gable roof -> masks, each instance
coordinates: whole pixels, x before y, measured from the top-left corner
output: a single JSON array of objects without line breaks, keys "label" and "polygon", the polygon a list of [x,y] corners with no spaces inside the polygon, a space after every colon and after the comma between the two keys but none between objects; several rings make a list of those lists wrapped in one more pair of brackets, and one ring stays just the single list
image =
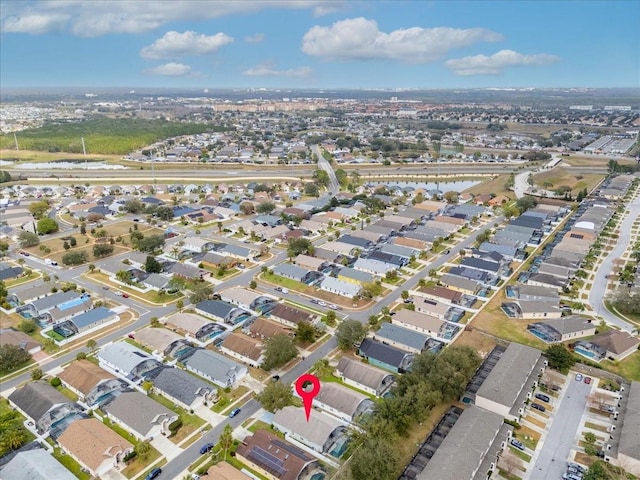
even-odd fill
[{"label": "gable roof", "polygon": [[162,352],[171,344],[176,341],[185,339],[184,337],[173,331],[163,328],[156,328],[150,327],[141,329],[135,332],[135,337],[136,341],[152,349]]},{"label": "gable roof", "polygon": [[17,346],[22,349],[27,351],[40,345],[40,344],[33,340],[33,338],[23,332],[9,328],[7,329],[0,329],[0,345],[4,345],[9,344]]},{"label": "gable roof", "polygon": [[232,380],[232,383],[239,379],[246,374],[246,368],[238,363],[222,355],[210,350],[198,349],[191,356],[183,362],[192,369],[202,372],[211,378],[226,384],[228,380]]},{"label": "gable roof", "polygon": [[86,418],[77,420],[70,424],[67,428],[57,440],[59,444],[65,448],[91,470],[96,471],[102,464],[107,459],[115,457],[117,454],[133,448],[133,444],[109,428],[96,418]]},{"label": "gable roof", "polygon": [[291,332],[288,330],[280,323],[267,319],[263,317],[257,317],[247,328],[251,334],[257,335],[268,338],[280,334],[287,334]]},{"label": "gable roof", "polygon": [[39,447],[38,449],[30,450],[17,453],[3,468],[1,473],[3,478],[15,480],[74,480],[77,478],[51,455]]},{"label": "gable roof", "polygon": [[515,343],[511,343],[504,352],[490,373],[477,391],[476,395],[493,401],[499,404],[512,408],[516,400],[527,381],[534,367],[541,358],[542,352],[534,348],[520,344]]},{"label": "gable roof", "polygon": [[591,342],[615,354],[619,354],[625,352],[630,349],[640,345],[640,339],[631,335],[627,332],[611,330],[601,334],[591,340]]},{"label": "gable roof", "polygon": [[318,411],[314,411],[307,422],[304,409],[292,406],[287,406],[276,412],[273,417],[273,424],[278,429],[292,432],[311,443],[317,445],[324,445],[331,434],[339,427],[344,427],[344,423],[340,420]]},{"label": "gable roof", "polygon": [[420,351],[424,349],[430,337],[424,334],[395,325],[391,323],[384,322],[379,330],[375,332],[374,339],[378,337],[382,339],[387,339],[396,343],[407,346],[413,349]]},{"label": "gable roof", "polygon": [[98,353],[98,359],[106,363],[114,366],[127,374],[133,371],[136,366],[146,360],[155,359],[142,350],[124,341],[120,341],[104,346]]},{"label": "gable roof", "polygon": [[349,388],[334,382],[324,382],[320,391],[315,398],[315,400],[349,416],[353,417],[356,413],[360,404],[365,401],[370,400],[368,396],[353,390]]},{"label": "gable roof", "polygon": [[315,315],[311,313],[283,303],[278,303],[271,311],[270,313],[272,317],[280,318],[287,321],[297,324],[303,321],[310,323],[314,323]]},{"label": "gable roof", "polygon": [[86,396],[90,393],[92,389],[102,381],[117,378],[85,358],[81,360],[77,360],[68,365],[58,376],[61,380]]},{"label": "gable roof", "polygon": [[621,434],[618,452],[640,461],[640,382],[634,382],[631,382],[629,393],[627,408],[621,428]]},{"label": "gable roof", "polygon": [[151,380],[155,388],[169,396],[172,397],[186,405],[191,405],[197,398],[209,393],[217,390],[215,387],[201,379],[183,370],[176,368],[163,366],[148,373],[144,378]]},{"label": "gable roof", "polygon": [[396,348],[375,341],[368,338],[366,338],[360,343],[359,351],[363,353],[364,356],[378,360],[388,365],[396,367],[401,367],[405,359],[409,354],[406,352]]},{"label": "gable roof", "polygon": [[163,421],[174,418],[178,415],[146,395],[134,390],[133,392],[124,392],[117,396],[107,404],[102,407],[102,409],[122,422],[132,430],[145,437],[152,428]]},{"label": "gable roof", "polygon": [[235,332],[225,338],[220,347],[222,347],[255,361],[259,361],[262,356],[262,349],[260,345],[260,342],[250,337]]},{"label": "gable roof", "polygon": [[53,406],[62,404],[73,403],[68,398],[44,380],[37,380],[26,384],[9,395],[8,399],[33,420],[37,421],[45,415]]}]

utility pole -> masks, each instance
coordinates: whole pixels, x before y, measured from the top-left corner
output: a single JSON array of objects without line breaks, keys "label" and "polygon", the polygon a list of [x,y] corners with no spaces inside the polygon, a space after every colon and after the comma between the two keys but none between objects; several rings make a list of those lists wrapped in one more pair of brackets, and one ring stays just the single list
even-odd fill
[{"label": "utility pole", "polygon": [[81,139],[83,151],[84,156],[85,160],[85,169],[88,169],[88,165],[87,161],[86,150],[84,139],[84,137],[81,137]]},{"label": "utility pole", "polygon": [[16,150],[17,151],[19,151],[19,146],[16,134],[14,131],[14,139]]}]

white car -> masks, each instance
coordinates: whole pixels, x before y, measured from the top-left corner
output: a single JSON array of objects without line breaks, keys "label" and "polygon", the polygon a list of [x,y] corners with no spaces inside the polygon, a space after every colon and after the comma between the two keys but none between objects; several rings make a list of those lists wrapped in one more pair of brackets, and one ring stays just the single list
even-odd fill
[{"label": "white car", "polygon": [[121,296],[123,295],[121,291],[115,291],[114,293],[116,294],[114,295]]}]

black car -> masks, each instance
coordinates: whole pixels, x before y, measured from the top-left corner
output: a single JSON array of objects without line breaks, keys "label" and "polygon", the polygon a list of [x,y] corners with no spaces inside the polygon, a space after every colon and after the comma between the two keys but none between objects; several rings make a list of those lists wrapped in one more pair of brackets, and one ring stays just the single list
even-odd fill
[{"label": "black car", "polygon": [[544,394],[540,393],[536,393],[535,396],[535,398],[547,403],[551,402],[550,401],[550,397]]},{"label": "black car", "polygon": [[155,468],[149,472],[145,478],[145,480],[153,480],[159,476],[161,474],[162,470],[161,468]]},{"label": "black car", "polygon": [[546,410],[546,408],[545,407],[541,405],[536,403],[533,403],[532,402],[531,407],[541,412],[545,412]]},{"label": "black car", "polygon": [[200,450],[200,454],[205,454],[211,450],[214,446],[214,444],[212,443],[206,443],[206,444],[202,446]]}]

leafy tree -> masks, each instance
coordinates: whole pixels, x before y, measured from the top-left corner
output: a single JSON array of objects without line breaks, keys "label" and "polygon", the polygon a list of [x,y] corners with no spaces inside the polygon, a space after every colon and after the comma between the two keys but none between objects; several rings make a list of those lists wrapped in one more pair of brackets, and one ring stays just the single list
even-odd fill
[{"label": "leafy tree", "polygon": [[17,329],[27,334],[31,334],[37,330],[37,325],[35,321],[31,319],[24,319],[19,323]]},{"label": "leafy tree", "polygon": [[160,206],[155,209],[155,216],[159,219],[165,221],[169,221],[173,219],[174,217],[174,211],[171,207],[165,206]]},{"label": "leafy tree", "polygon": [[251,202],[245,201],[241,203],[239,207],[241,211],[244,215],[249,215],[253,214],[254,210],[254,204]]},{"label": "leafy tree", "polygon": [[31,377],[33,381],[40,380],[43,376],[44,374],[42,370],[43,369],[37,368],[31,371]]},{"label": "leafy tree", "polygon": [[249,288],[254,289],[258,288],[257,287],[257,282],[255,280],[251,280],[250,285],[249,283]]},{"label": "leafy tree", "polygon": [[292,392],[291,385],[278,381],[271,380],[266,386],[261,393],[255,396],[264,409],[272,413],[282,409],[287,406],[292,404],[293,395]]},{"label": "leafy tree", "polygon": [[16,411],[9,411],[1,416],[0,417],[0,457],[5,455],[8,452],[20,448],[28,439],[28,434],[22,422],[22,419]]},{"label": "leafy tree", "polygon": [[36,219],[40,219],[44,217],[45,213],[49,210],[49,205],[47,201],[37,201],[31,203],[28,208],[30,212]]},{"label": "leafy tree", "polygon": [[256,208],[256,212],[260,214],[268,214],[274,211],[276,207],[275,203],[267,201],[259,204]]},{"label": "leafy tree", "polygon": [[302,342],[307,342],[312,343],[315,339],[315,329],[310,323],[305,321],[300,321],[302,322],[298,323],[295,335],[296,339]]},{"label": "leafy tree", "polygon": [[116,272],[116,279],[123,283],[124,283],[128,285],[134,284],[133,283],[132,277],[130,272],[126,270],[120,270]]},{"label": "leafy tree", "polygon": [[314,183],[306,183],[304,187],[304,191],[305,195],[316,197],[320,196],[319,195],[319,187]]},{"label": "leafy tree", "polygon": [[18,237],[19,244],[22,248],[26,248],[35,246],[39,244],[39,238],[37,234],[31,232],[25,231],[21,231]]},{"label": "leafy tree", "polygon": [[200,302],[209,298],[213,293],[213,288],[209,285],[204,285],[196,290],[191,294],[189,298],[191,303],[195,305]]},{"label": "leafy tree", "polygon": [[144,204],[139,200],[134,198],[127,201],[124,205],[124,209],[126,212],[135,214],[143,211],[144,209]]},{"label": "leafy tree", "polygon": [[142,252],[153,252],[160,248],[164,246],[165,240],[162,235],[151,235],[141,239],[137,243],[137,248]]},{"label": "leafy tree", "polygon": [[526,211],[531,208],[535,208],[537,204],[537,200],[535,197],[529,196],[524,196],[516,201],[516,205],[522,214]]},{"label": "leafy tree", "polygon": [[298,352],[295,346],[293,338],[283,334],[279,334],[270,338],[265,341],[265,353],[262,368],[268,371],[282,366],[297,356]]},{"label": "leafy tree", "polygon": [[65,253],[62,259],[63,264],[68,265],[78,265],[86,262],[88,259],[86,252],[82,251],[77,252],[71,252]]},{"label": "leafy tree", "polygon": [[346,350],[353,347],[354,344],[359,344],[366,335],[366,330],[363,324],[356,320],[346,320],[341,322],[336,331],[336,338],[338,345],[341,349]]},{"label": "leafy tree", "polygon": [[64,241],[63,246],[63,247],[65,250],[69,250],[71,248],[70,244],[66,241]]},{"label": "leafy tree", "polygon": [[61,386],[62,384],[62,382],[60,378],[58,377],[53,377],[50,381],[49,383],[55,388]]},{"label": "leafy tree", "polygon": [[378,296],[382,293],[383,289],[382,285],[377,282],[369,282],[362,285],[362,295],[366,298],[373,298]]},{"label": "leafy tree", "polygon": [[3,240],[0,240],[0,256],[4,256],[5,255],[9,248],[9,243]]},{"label": "leafy tree", "polygon": [[459,199],[459,197],[458,192],[454,191],[448,191],[443,194],[443,197],[447,203],[453,204],[457,204]]},{"label": "leafy tree", "polygon": [[86,347],[93,352],[94,351],[96,350],[97,346],[97,342],[93,339],[89,339],[86,343]]},{"label": "leafy tree", "polygon": [[104,217],[101,213],[92,212],[87,215],[87,216],[85,220],[89,223],[91,224],[96,223],[103,219]]},{"label": "leafy tree", "polygon": [[114,246],[109,244],[97,244],[93,246],[93,255],[97,258],[99,258],[107,256],[113,253],[114,251]]},{"label": "leafy tree", "polygon": [[389,480],[396,477],[399,464],[399,456],[398,451],[394,448],[393,439],[388,439],[375,437],[366,439],[361,448],[356,449],[349,464],[349,467],[353,480],[369,480],[373,479],[382,480]]},{"label": "leafy tree", "polygon": [[152,392],[154,387],[153,382],[149,380],[145,380],[142,384],[142,388],[147,394],[148,395]]},{"label": "leafy tree", "polygon": [[181,299],[176,302],[176,307],[179,311],[183,309],[184,307],[184,301]]},{"label": "leafy tree", "polygon": [[326,324],[330,326],[335,325],[337,316],[334,310],[328,310],[325,315],[324,319]]},{"label": "leafy tree", "polygon": [[37,225],[37,231],[42,234],[48,234],[57,232],[59,229],[58,223],[52,218],[45,217],[38,220]]},{"label": "leafy tree", "polygon": [[233,428],[230,424],[226,424],[222,432],[219,437],[218,444],[219,449],[224,451],[224,460],[228,459],[227,458],[227,454],[228,450],[232,447],[233,443]]},{"label": "leafy tree", "polygon": [[76,356],[76,360],[80,360],[88,358],[86,353],[81,351],[82,352],[78,352]]},{"label": "leafy tree", "polygon": [[329,185],[330,181],[329,175],[325,170],[319,169],[314,171],[312,177],[317,184],[321,186],[326,187]]},{"label": "leafy tree", "polygon": [[289,258],[293,258],[300,254],[313,255],[315,249],[312,242],[305,238],[290,238],[288,244],[287,250],[287,254]]},{"label": "leafy tree", "polygon": [[134,448],[134,450],[137,456],[142,459],[147,459],[151,452],[151,445],[149,440],[145,440],[143,441],[138,443]]},{"label": "leafy tree", "polygon": [[588,469],[585,473],[583,480],[612,480],[613,478],[609,473],[605,467],[605,463],[600,460],[595,460],[597,461],[592,462]]},{"label": "leafy tree", "polygon": [[547,348],[545,354],[547,357],[549,366],[554,369],[566,374],[575,363],[575,359],[569,350],[562,344],[556,344]]},{"label": "leafy tree", "polygon": [[30,360],[31,356],[27,351],[22,349],[15,345],[9,344],[0,344],[0,373],[5,374],[10,372],[22,366]]},{"label": "leafy tree", "polygon": [[89,272],[92,273],[94,272],[96,268],[95,264],[89,264],[88,267]]},{"label": "leafy tree", "polygon": [[162,269],[162,266],[158,260],[153,256],[149,255],[146,259],[145,264],[145,271],[148,273],[160,273]]}]

